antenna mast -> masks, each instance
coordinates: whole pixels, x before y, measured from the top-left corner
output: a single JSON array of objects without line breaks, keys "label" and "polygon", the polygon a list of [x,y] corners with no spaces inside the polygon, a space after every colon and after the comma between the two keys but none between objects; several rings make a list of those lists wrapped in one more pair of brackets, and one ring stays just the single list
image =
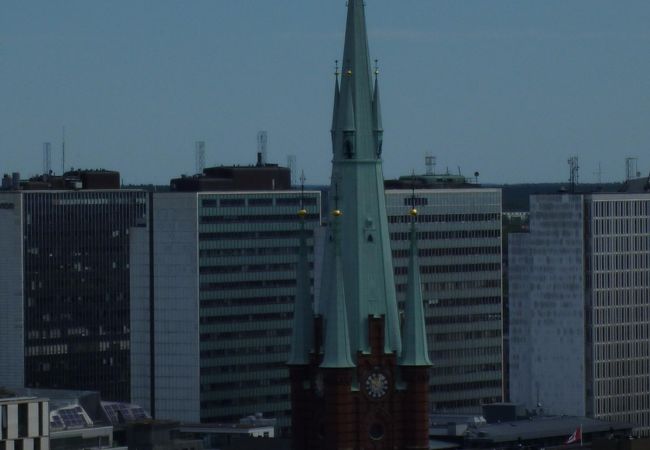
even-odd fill
[{"label": "antenna mast", "polygon": [[568,162],[570,170],[570,178],[569,180],[571,188],[571,192],[574,193],[577,185],[579,181],[579,166],[578,155],[573,157],[569,158]]},{"label": "antenna mast", "polygon": [[638,157],[628,157],[625,159],[626,165],[626,181],[636,178],[640,176],[640,174],[637,169],[638,167]]},{"label": "antenna mast", "polygon": [[206,153],[205,146],[205,141],[196,141],[195,146],[195,160],[196,174],[202,174],[205,168],[205,157]]},{"label": "antenna mast", "polygon": [[62,170],[62,175],[65,174],[65,165],[66,167],[65,158],[65,126],[63,126],[62,129],[62,154],[61,158]]},{"label": "antenna mast", "polygon": [[600,184],[602,183],[602,165],[600,161],[598,164],[598,169],[594,174],[596,177],[597,183]]},{"label": "antenna mast", "polygon": [[426,174],[430,176],[435,174],[436,161],[436,157],[432,155],[432,153],[431,152],[427,152],[425,156]]},{"label": "antenna mast", "polygon": [[[287,158],[287,167],[290,171],[291,183],[292,186],[296,184],[295,181],[295,172],[296,162],[297,160],[296,155],[288,155]],[[304,171],[303,174],[304,176]],[[302,175],[301,178],[302,180]]]},{"label": "antenna mast", "polygon": [[260,131],[257,136],[258,150],[257,156],[258,160],[258,166],[262,166],[266,165],[267,161],[268,132],[266,131]]},{"label": "antenna mast", "polygon": [[51,143],[47,142],[43,144],[43,174],[48,175],[51,173]]}]

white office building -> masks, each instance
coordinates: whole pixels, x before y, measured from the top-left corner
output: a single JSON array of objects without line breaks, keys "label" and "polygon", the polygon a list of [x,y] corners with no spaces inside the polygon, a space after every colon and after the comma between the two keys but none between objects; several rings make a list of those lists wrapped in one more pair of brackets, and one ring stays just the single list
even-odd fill
[{"label": "white office building", "polygon": [[633,423],[646,435],[650,428],[650,194],[621,193],[581,195],[564,194],[531,196],[530,233],[512,234],[509,241],[510,334],[511,401],[524,404],[529,410],[540,408],[550,414],[586,415],[605,420]]}]

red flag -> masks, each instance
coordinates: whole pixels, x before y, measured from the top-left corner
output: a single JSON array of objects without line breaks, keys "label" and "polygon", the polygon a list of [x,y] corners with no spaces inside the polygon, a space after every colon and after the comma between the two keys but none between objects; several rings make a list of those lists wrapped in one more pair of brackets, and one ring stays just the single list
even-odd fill
[{"label": "red flag", "polygon": [[581,426],[577,428],[576,429],[573,433],[565,442],[565,444],[571,444],[575,443],[579,441],[582,445],[582,428]]}]

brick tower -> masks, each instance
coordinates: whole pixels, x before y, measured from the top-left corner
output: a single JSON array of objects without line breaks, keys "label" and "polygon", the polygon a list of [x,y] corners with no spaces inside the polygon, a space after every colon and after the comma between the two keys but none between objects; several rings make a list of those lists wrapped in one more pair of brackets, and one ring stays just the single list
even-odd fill
[{"label": "brick tower", "polygon": [[[291,354],[289,362],[291,382],[293,450],[303,450],[428,449],[428,386],[430,362],[428,357],[417,251],[416,228],[417,210],[404,211],[412,217],[408,292],[403,319],[398,314],[387,220],[381,159],[383,135],[377,69],[373,86],[368,46],[363,0],[349,0],[342,72],[336,71],[332,132],[333,158],[330,204],[334,205],[327,232],[319,301],[312,307],[304,224],[301,229],[301,249]],[[303,219],[307,212],[302,208],[299,214]]]}]

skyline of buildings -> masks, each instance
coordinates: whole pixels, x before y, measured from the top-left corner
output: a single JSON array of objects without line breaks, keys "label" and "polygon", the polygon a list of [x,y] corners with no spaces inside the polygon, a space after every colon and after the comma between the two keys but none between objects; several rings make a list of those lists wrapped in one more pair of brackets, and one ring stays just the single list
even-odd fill
[{"label": "skyline of buildings", "polygon": [[[633,423],[642,434],[650,434],[650,193],[562,194],[531,197],[530,232],[511,235],[508,255],[509,305],[504,305],[503,208],[501,190],[469,184],[456,175],[441,183],[437,176],[402,177],[401,186],[384,182],[382,168],[383,136],[378,70],[370,67],[363,0],[349,0],[343,65],[336,72],[332,126],[332,183],[326,194],[292,187],[290,170],[266,163],[259,153],[257,165],[209,168],[194,176],[171,179],[169,193],[120,188],[119,173],[107,171],[72,171],[57,177],[50,172],[26,181],[5,176],[0,193],[0,309],[0,386],[98,389],[106,400],[129,401],[144,405],[156,419],[179,419],[185,422],[231,422],[258,411],[277,419],[283,436],[293,433],[295,450],[348,447],[362,443],[379,448],[427,448],[430,411],[477,414],[484,405],[510,399],[536,413],[566,414]],[[504,311],[509,311],[508,350],[504,356]]]}]

